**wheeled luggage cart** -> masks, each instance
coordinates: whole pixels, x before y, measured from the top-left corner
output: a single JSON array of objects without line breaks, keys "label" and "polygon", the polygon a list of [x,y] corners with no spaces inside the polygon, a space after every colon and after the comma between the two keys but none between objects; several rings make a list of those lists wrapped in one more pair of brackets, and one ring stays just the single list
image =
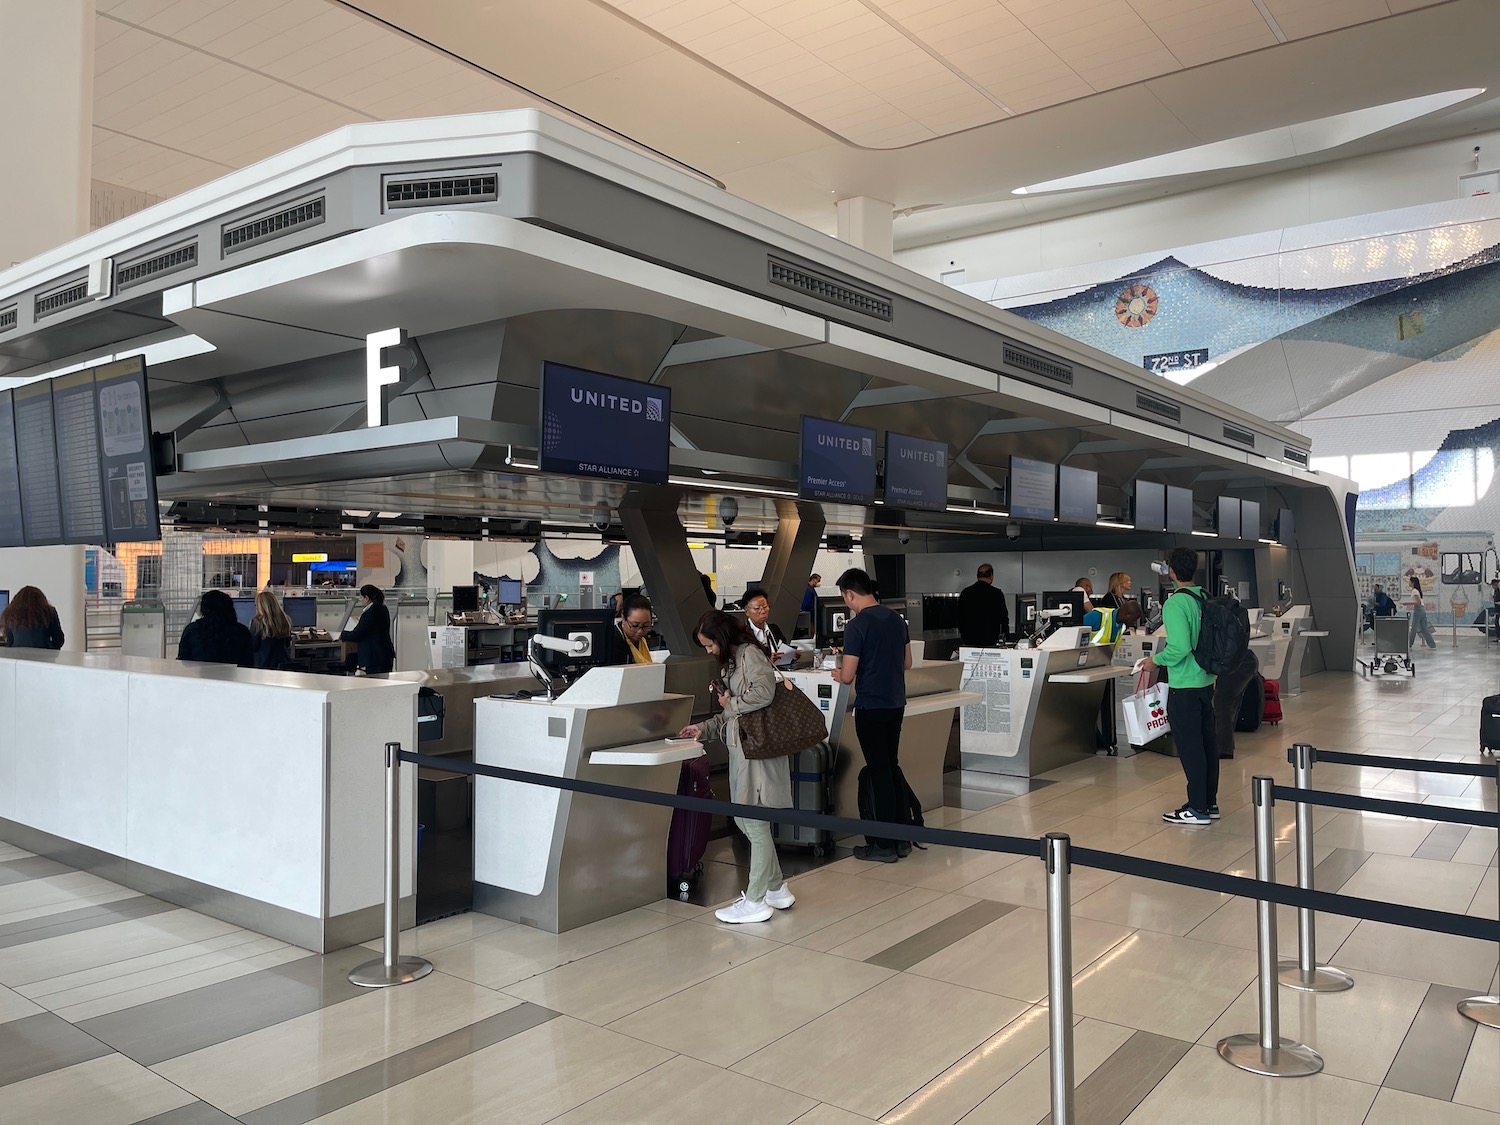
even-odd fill
[{"label": "wheeled luggage cart", "polygon": [[1389,675],[1403,675],[1414,678],[1416,671],[1415,666],[1410,657],[1410,622],[1408,616],[1376,618],[1374,622],[1374,638],[1372,656],[1367,660],[1363,659],[1359,661],[1367,677],[1379,677]]}]

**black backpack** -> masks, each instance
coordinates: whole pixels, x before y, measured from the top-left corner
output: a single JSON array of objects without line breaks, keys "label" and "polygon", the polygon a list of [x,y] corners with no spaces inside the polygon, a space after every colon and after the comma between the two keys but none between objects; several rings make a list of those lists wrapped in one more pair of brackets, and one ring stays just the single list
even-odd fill
[{"label": "black backpack", "polygon": [[1204,671],[1216,676],[1226,674],[1236,667],[1249,647],[1250,629],[1248,614],[1238,600],[1226,595],[1209,599],[1192,590],[1183,590],[1200,603],[1201,618],[1199,636],[1194,651],[1194,659]]}]

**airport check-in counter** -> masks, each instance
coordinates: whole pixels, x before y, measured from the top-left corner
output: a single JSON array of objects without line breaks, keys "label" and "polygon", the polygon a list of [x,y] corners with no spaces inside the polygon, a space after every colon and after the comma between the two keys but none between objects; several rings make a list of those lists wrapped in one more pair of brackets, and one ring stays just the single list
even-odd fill
[{"label": "airport check-in counter", "polygon": [[[665,887],[670,807],[613,799],[478,776],[476,780],[474,824],[474,910],[558,934],[662,899]],[[670,793],[676,792],[682,761],[704,753],[698,742],[675,742],[676,733],[691,721],[693,698],[667,692],[664,664],[592,668],[555,700],[483,698],[475,706],[476,763]]]},{"label": "airport check-in counter", "polygon": [[[321,953],[370,939],[381,934],[385,847],[385,743],[415,747],[417,684],[376,677],[328,677],[113,655],[7,649],[0,656],[0,840],[272,937]],[[415,816],[405,815],[402,827],[402,914],[411,924]],[[405,770],[403,808],[414,812],[415,771]]]},{"label": "airport check-in counter", "polygon": [[1253,636],[1250,645],[1260,664],[1260,673],[1264,678],[1278,681],[1283,697],[1299,695],[1302,670],[1309,640],[1327,637],[1327,632],[1313,629],[1308,605],[1294,605],[1281,616],[1261,616],[1258,622],[1259,635]]},{"label": "airport check-in counter", "polygon": [[[978,696],[959,690],[963,667],[955,662],[921,660],[914,651],[913,667],[905,673],[907,700],[903,721],[899,752],[900,767],[925,811],[942,806],[944,761],[955,709],[977,701]],[[832,782],[832,813],[850,817],[858,816],[858,775],[864,764],[851,714],[856,694],[851,686],[835,681],[828,670],[796,670],[783,673],[821,708],[827,721],[830,745],[837,749]]]},{"label": "airport check-in counter", "polygon": [[962,687],[982,698],[965,708],[961,730],[960,763],[965,772],[1030,778],[1094,755],[1096,748],[1096,725],[1106,685],[1130,670],[1111,665],[1111,646],[1088,644],[1086,627],[1066,627],[1057,630],[1037,648],[961,648]]}]

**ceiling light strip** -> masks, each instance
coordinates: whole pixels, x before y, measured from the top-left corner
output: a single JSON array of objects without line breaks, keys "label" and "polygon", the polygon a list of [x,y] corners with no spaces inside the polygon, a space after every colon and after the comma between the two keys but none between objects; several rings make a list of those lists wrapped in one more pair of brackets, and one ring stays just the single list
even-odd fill
[{"label": "ceiling light strip", "polygon": [[1279,43],[1288,43],[1288,38],[1273,15],[1266,6],[1265,0],[1252,0],[1252,2]]}]

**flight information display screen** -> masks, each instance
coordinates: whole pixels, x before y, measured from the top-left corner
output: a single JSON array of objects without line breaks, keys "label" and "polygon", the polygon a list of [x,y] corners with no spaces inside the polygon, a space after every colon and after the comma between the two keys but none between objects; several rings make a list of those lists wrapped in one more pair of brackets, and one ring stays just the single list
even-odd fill
[{"label": "flight information display screen", "polygon": [[1193,530],[1193,494],[1191,489],[1168,485],[1166,489],[1166,501],[1167,531],[1172,533],[1187,534]]},{"label": "flight information display screen", "polygon": [[1018,519],[1051,520],[1056,517],[1057,488],[1057,465],[1015,456],[1010,456],[1007,495],[1010,517]]},{"label": "flight information display screen", "polygon": [[52,393],[63,533],[64,542],[72,544],[101,544],[107,542],[105,527],[101,481],[99,424],[94,370],[90,369],[52,379]]},{"label": "flight information display screen", "polygon": [[1137,530],[1162,532],[1166,528],[1166,510],[1165,487],[1160,483],[1137,480],[1134,485],[1134,499],[1133,524]]},{"label": "flight information display screen", "polygon": [[96,454],[103,486],[108,540],[112,543],[155,541],[161,539],[156,476],[152,455],[151,424],[144,358],[132,357],[93,369],[99,414],[99,442]]},{"label": "flight information display screen", "polygon": [[15,389],[13,393],[15,438],[19,473],[19,487],[26,546],[55,545],[63,542],[63,527],[51,382],[43,381]]},{"label": "flight information display screen", "polygon": [[1098,475],[1096,471],[1064,466],[1058,466],[1058,517],[1061,522],[1091,525],[1098,523]]},{"label": "flight information display screen", "polygon": [[12,393],[4,390],[0,395],[0,547],[21,546],[25,543],[14,427]]}]

